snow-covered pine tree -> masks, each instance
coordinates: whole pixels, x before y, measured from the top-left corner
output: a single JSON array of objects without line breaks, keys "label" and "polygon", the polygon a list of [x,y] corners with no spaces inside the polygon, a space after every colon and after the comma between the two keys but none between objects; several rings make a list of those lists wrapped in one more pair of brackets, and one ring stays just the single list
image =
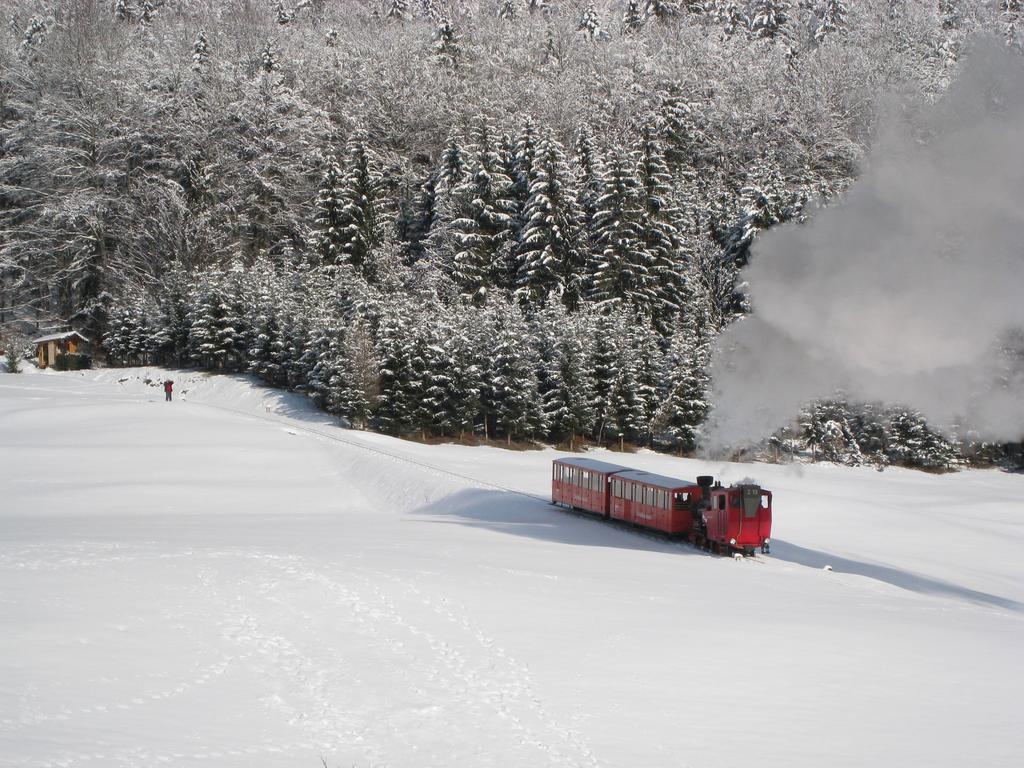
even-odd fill
[{"label": "snow-covered pine tree", "polygon": [[348,243],[348,234],[345,228],[348,222],[343,214],[346,202],[343,198],[344,175],[336,159],[327,159],[326,168],[322,176],[314,206],[314,218],[313,231],[310,241],[320,265],[330,269],[345,258],[345,247]]},{"label": "snow-covered pine tree", "polygon": [[434,53],[438,62],[445,66],[456,69],[462,58],[462,49],[460,43],[460,38],[451,20],[446,17],[439,24],[435,35],[434,48]]},{"label": "snow-covered pine tree", "polygon": [[416,403],[413,399],[413,391],[417,385],[410,353],[413,340],[413,333],[400,313],[402,309],[395,307],[390,309],[381,317],[377,332],[375,353],[380,365],[379,378],[379,395],[373,415],[373,421],[377,428],[386,433],[398,436],[408,434],[413,428]]},{"label": "snow-covered pine tree", "polygon": [[601,21],[601,16],[594,2],[591,0],[585,6],[577,26],[577,31],[582,32],[589,40],[594,41],[605,40],[609,37],[607,32],[603,29]]},{"label": "snow-covered pine tree", "polygon": [[949,470],[959,463],[957,445],[929,428],[922,414],[914,409],[896,407],[890,409],[887,448],[887,455],[890,461],[904,466],[935,470]]},{"label": "snow-covered pine tree", "polygon": [[190,303],[191,290],[189,277],[178,262],[173,262],[161,278],[156,298],[159,313],[162,319],[162,324],[166,329],[168,339],[166,356],[163,361],[181,367],[189,358],[190,318],[192,314]]},{"label": "snow-covered pine tree", "polygon": [[366,322],[358,318],[345,329],[340,350],[340,365],[336,377],[330,381],[331,398],[330,403],[333,412],[345,418],[355,429],[366,429],[369,423],[376,404],[379,392],[379,366],[371,330]]},{"label": "snow-covered pine tree", "polygon": [[130,351],[131,339],[134,328],[134,319],[132,309],[119,303],[110,308],[108,319],[108,327],[102,341],[102,345],[110,362],[122,366],[128,363]]},{"label": "snow-covered pine tree", "polygon": [[520,235],[517,257],[518,266],[517,283],[518,291],[532,304],[544,306],[552,293],[560,295],[568,308],[574,311],[579,307],[587,262],[579,225],[582,218],[563,147],[552,136],[545,136],[540,142],[530,169],[529,195],[525,209],[525,224]]},{"label": "snow-covered pine tree", "polygon": [[473,157],[470,175],[454,190],[452,204],[454,216],[446,228],[452,244],[453,257],[451,267],[452,276],[464,295],[482,304],[493,286],[508,284],[507,270],[511,260],[516,207],[511,191],[512,181],[504,174],[499,144],[492,124],[482,117],[473,128]]},{"label": "snow-covered pine tree", "polygon": [[[624,313],[620,320],[619,330],[621,334],[617,345],[620,356],[617,367],[617,376],[612,386],[610,406],[616,430],[614,434],[607,431],[604,436],[617,439],[621,449],[626,441],[633,443],[638,442],[638,437],[646,431],[646,422],[644,404],[640,396],[640,350],[633,348],[630,329],[623,327],[622,322],[628,322],[628,315]],[[636,318],[640,322],[645,324],[643,318]]]},{"label": "snow-covered pine tree", "polygon": [[163,0],[142,0],[139,7],[139,18],[142,24],[147,25],[152,23]]},{"label": "snow-covered pine tree", "polygon": [[440,208],[442,201],[438,188],[438,175],[432,172],[419,187],[418,192],[410,204],[407,219],[401,229],[401,233],[407,245],[406,261],[411,264],[425,257],[428,250],[428,244],[432,233],[438,225],[441,217]]},{"label": "snow-covered pine tree", "polygon": [[294,10],[286,8],[282,2],[277,2],[274,9],[274,14],[275,20],[279,25],[284,26],[290,24],[295,18],[295,14]]},{"label": "snow-covered pine tree", "polygon": [[667,164],[664,149],[653,127],[653,117],[642,126],[637,153],[636,175],[639,183],[643,216],[642,225],[643,240],[651,260],[651,276],[657,300],[650,309],[657,328],[666,336],[671,333],[674,316],[678,313],[681,303],[681,276],[679,266],[680,236],[675,224],[681,217],[672,202],[671,173]]},{"label": "snow-covered pine tree", "polygon": [[278,58],[276,50],[271,42],[267,41],[259,52],[259,67],[262,72],[267,75],[271,74],[278,69]]},{"label": "snow-covered pine tree", "polygon": [[597,315],[591,336],[593,340],[590,362],[590,369],[593,391],[592,409],[594,418],[594,436],[600,444],[610,436],[617,438],[619,431],[614,404],[614,392],[616,384],[620,377],[621,354],[620,343],[620,334],[616,315],[606,312]]},{"label": "snow-covered pine tree", "polygon": [[493,355],[487,375],[490,381],[493,412],[497,426],[504,432],[507,442],[511,443],[513,439],[525,437],[533,439],[545,433],[545,417],[537,380],[537,362],[533,348],[523,340],[529,338],[527,326],[518,308],[513,305],[501,306],[496,317]]},{"label": "snow-covered pine tree", "polygon": [[644,21],[644,17],[641,5],[641,0],[628,0],[622,16],[622,29],[625,34],[632,34],[638,32],[643,27]]},{"label": "snow-covered pine tree", "polygon": [[440,166],[438,172],[438,184],[450,193],[466,180],[469,172],[469,162],[466,149],[461,145],[458,135],[450,134],[440,158]]},{"label": "snow-covered pine tree", "polygon": [[637,318],[629,325],[628,342],[632,363],[638,414],[637,433],[631,437],[634,442],[649,445],[651,441],[653,422],[659,406],[664,399],[667,390],[662,377],[664,366],[662,347],[664,341],[655,329],[643,322],[641,318]]},{"label": "snow-covered pine tree", "polygon": [[846,0],[822,0],[816,14],[817,23],[814,32],[814,39],[817,44],[822,44],[832,35],[843,30],[847,23],[848,10]]},{"label": "snow-covered pine tree", "polygon": [[341,209],[337,211],[337,235],[341,260],[351,265],[365,276],[369,276],[371,251],[383,240],[384,216],[387,199],[381,188],[382,176],[375,156],[369,148],[365,134],[357,130],[347,143],[344,176],[338,195]]},{"label": "snow-covered pine tree", "polygon": [[530,193],[530,186],[534,176],[534,168],[540,139],[537,127],[532,118],[527,117],[517,137],[513,152],[512,165],[509,175],[513,182],[512,192],[521,211],[525,210],[526,203]]},{"label": "snow-covered pine tree", "polygon": [[251,345],[251,334],[246,316],[251,304],[245,284],[245,267],[236,260],[231,263],[221,283],[222,305],[221,309],[222,325],[218,330],[217,341],[220,357],[219,366],[227,370],[236,371],[244,368],[248,350]]},{"label": "snow-covered pine tree", "polygon": [[644,18],[653,18],[662,23],[666,23],[676,19],[680,13],[680,6],[678,0],[646,0],[644,7]]},{"label": "snow-covered pine tree", "polygon": [[[587,251],[591,253],[596,252],[596,228],[594,223],[598,200],[602,197],[604,167],[593,137],[586,127],[580,127],[575,144],[574,169],[579,206],[582,213],[581,223],[583,231],[583,236]],[[589,294],[591,287],[588,280],[583,286],[583,293]]]},{"label": "snow-covered pine tree", "polygon": [[938,12],[941,25],[945,29],[957,29],[963,24],[963,15],[960,7],[959,0],[938,0]]},{"label": "snow-covered pine tree", "polygon": [[388,0],[385,17],[390,20],[402,23],[406,22],[412,18],[412,12],[408,0]]},{"label": "snow-covered pine tree", "polygon": [[190,357],[198,366],[210,370],[222,368],[226,352],[221,346],[224,329],[230,324],[230,320],[226,315],[226,301],[221,287],[222,277],[218,271],[212,271],[200,277],[195,289],[190,326],[189,345]]},{"label": "snow-covered pine tree", "polygon": [[709,376],[707,370],[710,358],[710,341],[701,331],[700,325],[704,319],[697,315],[696,299],[688,296],[687,306],[672,338],[667,357],[668,395],[655,417],[654,430],[658,438],[669,438],[680,453],[691,451],[695,449],[702,425],[705,421],[710,409],[708,398]]},{"label": "snow-covered pine tree", "polygon": [[497,16],[504,21],[513,21],[517,16],[518,9],[517,0],[498,0]]},{"label": "snow-covered pine tree", "polygon": [[594,416],[593,405],[594,397],[593,386],[588,368],[588,351],[585,334],[580,332],[579,323],[557,303],[548,308],[555,315],[547,320],[552,329],[552,354],[546,362],[546,390],[543,394],[545,412],[550,436],[557,441],[568,438],[570,450],[574,448],[578,438],[587,435],[593,427]]},{"label": "snow-covered pine tree", "polygon": [[748,30],[751,24],[736,0],[715,0],[714,17],[722,26],[724,38],[730,38],[739,30]]},{"label": "snow-covered pine tree", "polygon": [[313,318],[310,334],[310,349],[314,351],[313,360],[308,372],[304,389],[317,406],[335,414],[333,407],[336,394],[332,387],[338,383],[341,364],[341,345],[343,330],[339,322],[332,316],[325,314]]},{"label": "snow-covered pine tree", "polygon": [[119,22],[131,22],[135,20],[135,7],[127,0],[115,0],[113,12],[115,20]]},{"label": "snow-covered pine tree", "polygon": [[789,3],[784,0],[755,0],[749,15],[750,32],[753,37],[772,40],[779,36],[783,27],[788,20],[788,11]]},{"label": "snow-covered pine tree", "polygon": [[209,60],[209,45],[205,30],[200,30],[197,34],[192,46],[191,69],[198,73],[203,72]]},{"label": "snow-covered pine tree", "polygon": [[602,180],[603,184],[602,194],[596,205],[594,220],[594,237],[596,251],[593,255],[591,274],[591,298],[596,302],[619,306],[629,306],[649,317],[659,302],[653,259],[645,241],[642,191],[635,174],[635,162],[623,152],[615,152],[606,162]]}]

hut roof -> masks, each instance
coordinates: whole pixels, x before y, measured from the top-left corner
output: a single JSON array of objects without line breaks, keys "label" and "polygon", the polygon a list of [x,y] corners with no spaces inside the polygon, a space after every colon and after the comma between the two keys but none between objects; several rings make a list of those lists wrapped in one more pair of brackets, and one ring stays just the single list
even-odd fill
[{"label": "hut roof", "polygon": [[61,341],[70,339],[76,337],[85,343],[89,343],[89,340],[77,331],[70,331],[67,332],[52,334],[33,339],[32,344],[38,344],[53,341]]}]

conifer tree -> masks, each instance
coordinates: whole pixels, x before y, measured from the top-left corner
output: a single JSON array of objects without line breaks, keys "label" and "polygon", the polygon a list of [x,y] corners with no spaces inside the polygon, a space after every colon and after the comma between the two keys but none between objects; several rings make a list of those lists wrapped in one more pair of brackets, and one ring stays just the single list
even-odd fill
[{"label": "conifer tree", "polygon": [[503,164],[493,126],[485,120],[480,120],[475,127],[472,136],[474,142],[472,168],[469,176],[453,192],[453,206],[455,217],[448,226],[453,251],[452,276],[464,294],[478,303],[484,302],[491,287],[509,284],[508,270],[511,260],[515,222],[515,203],[511,195],[511,181],[503,171]]},{"label": "conifer tree", "polygon": [[287,9],[282,2],[278,2],[275,7],[275,19],[278,24],[283,26],[287,25],[293,21],[295,17],[294,10]]},{"label": "conifer tree", "polygon": [[652,257],[645,240],[642,192],[629,157],[620,151],[607,160],[603,180],[602,196],[597,202],[594,220],[596,251],[593,258],[591,298],[597,302],[630,306],[650,317],[658,300]]},{"label": "conifer tree", "polygon": [[261,50],[259,57],[259,66],[262,72],[268,75],[274,73],[278,68],[278,60],[276,51],[270,41],[267,41]]},{"label": "conifer tree", "polygon": [[430,174],[420,187],[412,205],[412,209],[409,220],[404,229],[404,234],[408,244],[408,263],[413,263],[426,255],[429,241],[432,234],[439,223],[441,215],[440,209],[442,201],[438,188],[438,174]]},{"label": "conifer tree", "polygon": [[197,35],[192,47],[192,70],[196,72],[203,72],[209,60],[209,44],[205,32],[200,30]]},{"label": "conifer tree", "polygon": [[412,16],[408,0],[389,0],[388,8],[386,12],[386,18],[390,20],[402,23],[409,20]]},{"label": "conifer tree", "polygon": [[592,429],[594,417],[593,405],[594,397],[592,384],[587,367],[587,350],[582,340],[567,321],[559,325],[560,333],[556,336],[557,344],[547,372],[548,386],[544,396],[544,408],[550,434],[556,440],[569,438],[571,450],[578,437],[585,435]]},{"label": "conifer tree", "polygon": [[511,21],[515,19],[517,15],[517,9],[516,0],[498,0],[498,17],[503,20],[507,21]]},{"label": "conifer tree", "polygon": [[645,18],[654,18],[660,22],[666,23],[674,19],[679,15],[680,11],[679,3],[674,0],[646,0],[644,11]]},{"label": "conifer tree", "polygon": [[788,19],[788,3],[784,0],[755,0],[750,15],[750,29],[752,37],[766,39],[775,39]]},{"label": "conifer tree", "polygon": [[508,442],[518,437],[535,437],[544,433],[545,421],[543,406],[538,389],[536,360],[532,348],[522,342],[527,336],[525,324],[517,309],[513,306],[504,309],[497,318],[496,335],[493,344],[494,350],[489,372],[493,410],[496,422],[504,433]]},{"label": "conifer tree", "polygon": [[592,409],[594,417],[594,435],[600,444],[609,436],[618,436],[619,431],[614,400],[615,387],[620,377],[621,354],[619,329],[614,315],[606,313],[598,316],[592,333],[593,343],[590,366],[593,385],[593,394]]},{"label": "conifer tree", "polygon": [[332,407],[334,412],[343,417],[356,429],[366,429],[377,401],[379,386],[379,366],[370,329],[363,320],[358,319],[345,330],[340,349],[340,365],[335,378],[330,381]]},{"label": "conifer tree", "polygon": [[535,160],[530,170],[531,178],[525,212],[525,223],[518,246],[518,290],[532,303],[544,305],[551,293],[562,296],[564,302],[572,311],[579,307],[586,266],[586,251],[582,246],[579,225],[582,215],[578,206],[563,148],[553,137],[545,137],[537,148]]},{"label": "conifer tree", "polygon": [[680,273],[678,267],[680,244],[680,236],[675,224],[680,218],[680,213],[672,204],[671,174],[666,162],[664,150],[649,120],[643,127],[637,152],[637,177],[639,181],[643,214],[642,230],[644,243],[651,259],[651,276],[658,299],[650,308],[656,323],[663,334],[668,335],[671,330],[673,316],[680,310]]},{"label": "conifer tree", "polygon": [[114,7],[114,17],[117,22],[130,22],[134,20],[135,16],[135,10],[128,0],[116,0]]},{"label": "conifer tree", "polygon": [[641,7],[640,0],[628,0],[623,13],[622,22],[623,31],[627,34],[637,33],[643,27],[644,21],[644,16]]},{"label": "conifer tree", "polygon": [[952,468],[958,462],[956,445],[928,427],[923,416],[917,410],[905,408],[892,408],[890,412],[887,446],[887,454],[890,461],[905,466],[927,469],[943,470]]},{"label": "conifer tree", "polygon": [[374,248],[380,244],[383,238],[383,217],[386,200],[381,187],[382,176],[375,158],[367,145],[365,134],[357,131],[347,143],[344,176],[338,196],[341,208],[337,212],[336,227],[341,259],[366,275],[370,268],[369,258]]},{"label": "conifer tree", "polygon": [[450,18],[444,18],[439,24],[435,35],[434,52],[438,62],[453,69],[457,69],[462,57],[462,50],[459,37]]},{"label": "conifer tree", "polygon": [[604,40],[608,38],[607,32],[602,27],[600,14],[597,9],[595,4],[592,0],[585,6],[577,27],[577,31],[581,32],[589,39],[593,41]]},{"label": "conifer tree", "polygon": [[314,207],[314,228],[312,244],[321,264],[329,269],[345,258],[349,241],[346,227],[349,223],[345,210],[346,201],[343,196],[344,175],[336,160],[330,159],[323,174]]},{"label": "conifer tree", "polygon": [[[586,128],[581,128],[577,136],[575,147],[575,171],[579,205],[582,215],[583,235],[586,241],[587,249],[592,252],[596,250],[596,228],[594,222],[597,211],[597,205],[602,193],[604,168],[598,153],[593,137]],[[590,285],[583,286],[586,292],[590,292]]]},{"label": "conifer tree", "polygon": [[830,36],[840,31],[846,26],[848,11],[845,0],[823,0],[817,12],[817,25],[814,31],[814,39],[817,44],[822,44]]},{"label": "conifer tree", "polygon": [[226,350],[221,346],[225,330],[230,324],[230,319],[227,315],[225,298],[220,287],[220,275],[215,272],[205,277],[197,286],[190,326],[189,344],[190,356],[199,365],[207,369],[222,368]]}]

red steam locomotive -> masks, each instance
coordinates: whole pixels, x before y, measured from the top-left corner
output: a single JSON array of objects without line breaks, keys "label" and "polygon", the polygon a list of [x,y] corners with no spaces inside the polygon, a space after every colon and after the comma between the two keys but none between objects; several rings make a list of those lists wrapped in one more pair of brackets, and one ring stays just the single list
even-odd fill
[{"label": "red steam locomotive", "polygon": [[750,555],[759,547],[762,553],[769,553],[772,493],[751,482],[724,487],[709,476],[698,476],[694,482],[658,475],[605,462],[582,458],[555,459],[552,469],[552,503],[687,539],[700,546],[719,552],[738,551]]}]

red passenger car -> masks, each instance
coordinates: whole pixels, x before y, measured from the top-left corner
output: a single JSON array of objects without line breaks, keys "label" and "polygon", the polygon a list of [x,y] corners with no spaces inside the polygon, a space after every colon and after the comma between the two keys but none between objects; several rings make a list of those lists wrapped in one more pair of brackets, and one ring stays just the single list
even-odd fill
[{"label": "red passenger car", "polygon": [[626,467],[590,459],[580,458],[567,458],[554,460],[552,471],[552,502],[601,515],[607,517],[609,513],[609,478],[616,473],[627,470]]},{"label": "red passenger car", "polygon": [[612,478],[611,489],[610,517],[670,534],[688,536],[694,528],[693,510],[702,497],[702,488],[695,482],[667,477],[637,470],[627,470],[618,473]]}]

